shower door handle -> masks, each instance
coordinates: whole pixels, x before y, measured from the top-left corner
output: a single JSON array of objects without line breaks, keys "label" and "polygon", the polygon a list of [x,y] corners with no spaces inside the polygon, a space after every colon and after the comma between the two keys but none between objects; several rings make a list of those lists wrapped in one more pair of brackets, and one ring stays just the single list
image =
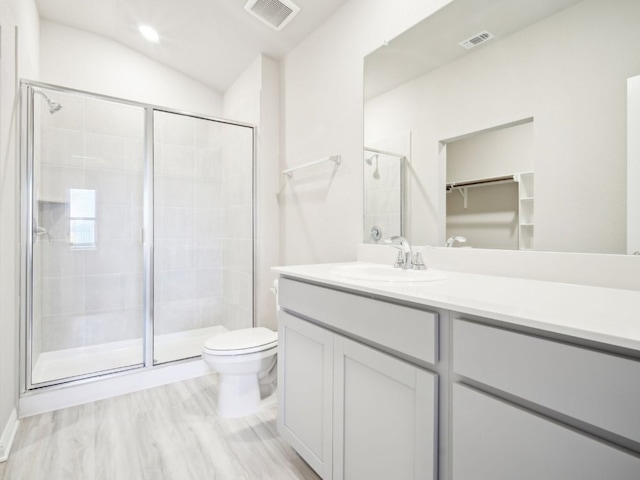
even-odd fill
[{"label": "shower door handle", "polygon": [[44,235],[46,235],[49,240],[50,240],[50,236],[48,231],[46,228],[39,226],[34,220],[33,235],[33,242],[35,242],[39,236]]}]

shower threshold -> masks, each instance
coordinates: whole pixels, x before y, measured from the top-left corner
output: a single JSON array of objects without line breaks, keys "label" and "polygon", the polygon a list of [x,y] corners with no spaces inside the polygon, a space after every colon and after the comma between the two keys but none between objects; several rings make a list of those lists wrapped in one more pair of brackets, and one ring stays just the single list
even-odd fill
[{"label": "shower threshold", "polygon": [[[32,375],[32,385],[84,375],[133,366],[142,364],[143,353],[142,338],[124,341],[105,343],[87,347],[81,347],[45,352],[41,353],[36,360]],[[165,363],[200,356],[204,340],[229,330],[222,326],[209,327],[155,336],[154,359],[154,364]]]}]

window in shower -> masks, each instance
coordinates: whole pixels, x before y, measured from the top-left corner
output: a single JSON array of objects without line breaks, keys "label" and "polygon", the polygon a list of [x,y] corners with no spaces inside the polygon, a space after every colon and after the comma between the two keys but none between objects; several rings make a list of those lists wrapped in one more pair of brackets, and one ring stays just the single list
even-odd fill
[{"label": "window in shower", "polygon": [[71,247],[75,249],[84,248],[94,248],[96,245],[96,219],[95,214],[96,210],[95,199],[95,190],[87,189],[72,189],[69,190],[70,196],[69,211],[70,219],[69,234]]}]

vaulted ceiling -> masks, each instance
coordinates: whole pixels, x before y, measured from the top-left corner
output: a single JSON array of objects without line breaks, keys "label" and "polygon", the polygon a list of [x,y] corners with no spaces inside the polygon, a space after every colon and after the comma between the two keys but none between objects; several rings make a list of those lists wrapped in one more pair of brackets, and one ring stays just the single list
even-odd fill
[{"label": "vaulted ceiling", "polygon": [[[35,0],[41,19],[55,22],[101,35],[111,39],[177,70],[203,83],[220,92],[224,92],[232,83],[261,52],[275,59],[281,59],[344,4],[348,0],[294,0],[301,10],[282,31],[276,31],[244,10],[245,0]],[[150,43],[141,36],[138,30],[138,24],[147,24],[156,29],[161,37],[159,44]]]}]

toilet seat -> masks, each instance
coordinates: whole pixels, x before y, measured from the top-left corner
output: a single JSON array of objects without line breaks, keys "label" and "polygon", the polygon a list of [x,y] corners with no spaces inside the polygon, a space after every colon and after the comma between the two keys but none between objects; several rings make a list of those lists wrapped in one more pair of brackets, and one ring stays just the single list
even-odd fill
[{"label": "toilet seat", "polygon": [[236,330],[217,335],[207,340],[204,344],[203,349],[203,353],[210,355],[240,355],[264,351],[273,348],[277,347],[277,333],[264,327],[255,327]]}]

